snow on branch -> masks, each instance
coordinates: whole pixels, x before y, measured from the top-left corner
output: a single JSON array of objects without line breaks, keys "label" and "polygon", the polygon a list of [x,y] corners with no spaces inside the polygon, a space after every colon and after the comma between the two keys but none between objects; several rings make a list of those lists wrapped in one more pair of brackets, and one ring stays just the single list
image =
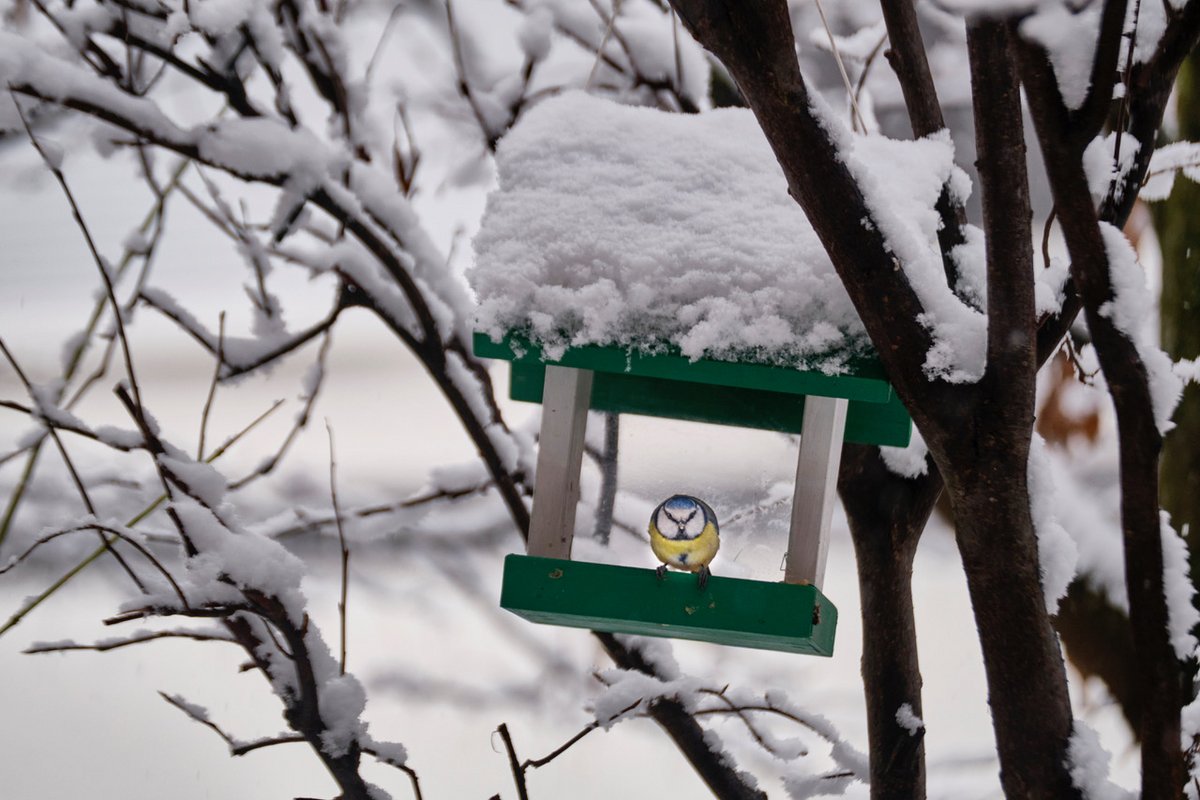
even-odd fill
[{"label": "snow on branch", "polygon": [[1182,359],[1175,363],[1173,367],[1173,371],[1179,378],[1185,386],[1190,383],[1200,384],[1200,358],[1196,359]]},{"label": "snow on branch", "polygon": [[1076,10],[1064,2],[1050,2],[1038,5],[1035,12],[1022,21],[1020,28],[1022,36],[1046,50],[1058,84],[1059,92],[1066,107],[1072,111],[1079,110],[1088,98],[1088,91],[1091,87],[1091,74],[1104,3],[1091,3]]},{"label": "snow on branch", "polygon": [[366,699],[363,687],[330,650],[310,616],[302,589],[303,563],[274,540],[241,528],[225,501],[225,480],[207,464],[193,459],[161,437],[146,411],[121,387],[117,395],[133,417],[168,495],[167,516],[177,529],[183,568],[171,568],[143,544],[144,533],[91,519],[45,535],[1,570],[5,572],[24,561],[38,548],[58,538],[88,531],[107,536],[106,545],[131,547],[157,571],[143,576],[141,595],[125,603],[108,624],[119,624],[136,619],[178,617],[216,620],[218,627],[198,630],[182,628],[156,632],[144,631],[87,645],[65,642],[37,644],[32,653],[85,649],[105,651],[165,638],[237,642],[266,677],[285,708],[285,717],[295,734],[250,742],[239,742],[211,722],[203,709],[178,698],[165,699],[223,736],[235,756],[279,742],[308,742],[342,788],[344,796],[366,800],[377,792],[358,774],[361,755],[370,753],[416,777],[406,765],[403,748],[376,742],[368,736],[362,714]]},{"label": "snow on branch", "polygon": [[1121,230],[1110,224],[1101,222],[1101,231],[1108,258],[1109,278],[1113,294],[1111,299],[1100,307],[1099,313],[1112,321],[1113,325],[1135,344],[1145,367],[1157,429],[1164,434],[1175,426],[1170,420],[1182,394],[1182,381],[1174,372],[1172,363],[1144,327],[1145,321],[1150,318],[1154,301],[1147,286],[1145,271],[1139,263],[1132,246]]},{"label": "snow on branch", "polygon": [[1163,584],[1167,602],[1168,626],[1172,644],[1179,659],[1186,662],[1197,656],[1197,641],[1192,632],[1200,622],[1200,611],[1195,606],[1193,601],[1196,591],[1190,577],[1188,542],[1173,529],[1169,512],[1161,510],[1160,514],[1164,569]]},{"label": "snow on branch", "polygon": [[[790,797],[801,798],[821,794],[840,794],[854,781],[866,783],[869,775],[867,757],[848,743],[825,717],[803,710],[779,690],[761,694],[732,689],[727,686],[719,689],[708,687],[699,679],[682,675],[668,679],[628,670],[606,670],[596,675],[605,688],[592,700],[590,709],[598,726],[606,730],[624,720],[645,716],[657,701],[668,699],[677,702],[698,718],[714,716],[738,718],[756,744],[778,761],[790,767],[783,777]],[[800,739],[782,739],[757,722],[764,717],[785,720],[816,736],[830,746],[829,755],[837,768],[833,773],[815,774],[794,770],[794,762],[809,755],[809,747]],[[717,753],[725,753],[725,748],[710,728],[705,738]]]},{"label": "snow on branch", "polygon": [[1089,800],[1134,800],[1136,795],[1112,783],[1109,777],[1110,771],[1111,755],[1103,748],[1095,731],[1083,721],[1076,719],[1068,748],[1067,764],[1073,784]]},{"label": "snow on branch", "polygon": [[1045,441],[1035,432],[1029,449],[1028,479],[1031,513],[1035,532],[1037,536],[1040,577],[1047,613],[1054,615],[1075,576],[1079,558],[1078,546],[1055,516],[1055,488],[1053,467],[1046,453]]},{"label": "snow on branch", "polygon": [[1176,176],[1181,173],[1190,180],[1200,183],[1200,143],[1190,142],[1176,142],[1159,148],[1154,151],[1139,197],[1150,202],[1164,200],[1170,195]]}]

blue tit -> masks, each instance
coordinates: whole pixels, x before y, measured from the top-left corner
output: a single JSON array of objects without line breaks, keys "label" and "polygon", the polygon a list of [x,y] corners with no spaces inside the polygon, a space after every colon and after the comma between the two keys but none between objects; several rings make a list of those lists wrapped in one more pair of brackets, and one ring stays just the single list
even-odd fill
[{"label": "blue tit", "polygon": [[656,570],[661,581],[668,566],[687,571],[699,573],[699,587],[703,589],[710,574],[708,566],[719,550],[719,530],[716,515],[708,505],[697,498],[686,495],[674,495],[663,502],[653,512],[649,525],[649,532],[651,547],[656,557],[664,563]]}]

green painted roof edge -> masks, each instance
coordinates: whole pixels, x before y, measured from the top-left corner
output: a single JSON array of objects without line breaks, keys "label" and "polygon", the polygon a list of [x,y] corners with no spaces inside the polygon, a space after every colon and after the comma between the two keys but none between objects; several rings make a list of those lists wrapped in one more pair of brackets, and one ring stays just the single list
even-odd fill
[{"label": "green painted roof edge", "polygon": [[786,393],[844,398],[862,402],[885,403],[893,398],[893,390],[886,378],[881,364],[875,359],[856,359],[851,363],[852,373],[831,375],[754,362],[720,361],[709,359],[690,360],[676,350],[651,354],[617,346],[588,345],[570,348],[558,359],[546,359],[540,348],[523,335],[512,333],[496,343],[485,333],[475,332],[473,345],[476,356],[517,362],[553,364],[602,372],[622,373],[690,382],[721,385]]}]

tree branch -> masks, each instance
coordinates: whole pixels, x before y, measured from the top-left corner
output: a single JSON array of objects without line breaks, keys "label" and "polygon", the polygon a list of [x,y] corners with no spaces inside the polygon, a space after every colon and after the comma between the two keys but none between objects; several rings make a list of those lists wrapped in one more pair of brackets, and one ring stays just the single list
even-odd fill
[{"label": "tree branch", "polygon": [[1067,247],[1072,260],[1071,273],[1080,293],[1092,337],[1117,413],[1120,450],[1121,514],[1131,621],[1140,668],[1143,709],[1140,737],[1143,744],[1142,792],[1145,797],[1176,796],[1184,776],[1180,737],[1181,694],[1179,666],[1169,637],[1168,618],[1163,582],[1163,556],[1158,506],[1158,457],[1161,446],[1145,365],[1135,344],[1100,308],[1115,296],[1110,276],[1110,258],[1082,165],[1083,143],[1071,137],[1063,122],[1070,118],[1063,106],[1045,52],[1026,43],[1020,48],[1021,69]]},{"label": "tree branch", "polygon": [[[888,34],[889,46],[886,56],[900,84],[914,136],[922,138],[947,129],[930,69],[916,13],[914,0],[882,0],[881,7]],[[939,196],[936,207],[941,223],[937,234],[948,285],[965,302],[976,302],[961,292],[958,267],[952,254],[954,249],[966,240],[962,228],[967,224],[965,210],[960,202],[951,198],[948,185]]]},{"label": "tree branch", "polygon": [[889,247],[857,183],[841,157],[838,144],[819,117],[796,60],[789,13],[785,2],[734,3],[723,0],[673,0],[673,5],[695,37],[724,63],[756,116],[788,180],[790,193],[800,204],[828,254],[863,323],[894,386],[928,439],[952,428],[964,405],[960,402],[930,403],[931,395],[945,399],[963,393],[961,386],[931,383],[924,374],[925,355],[933,343],[930,332],[918,322],[925,310]]},{"label": "tree branch", "polygon": [[983,19],[968,23],[968,43],[979,172],[984,219],[988,301],[988,351],[982,396],[991,407],[986,413],[1010,417],[1002,426],[1024,431],[1020,439],[1027,444],[1033,415],[1036,370],[1034,276],[1030,202],[1020,86],[1005,24],[998,21]]}]

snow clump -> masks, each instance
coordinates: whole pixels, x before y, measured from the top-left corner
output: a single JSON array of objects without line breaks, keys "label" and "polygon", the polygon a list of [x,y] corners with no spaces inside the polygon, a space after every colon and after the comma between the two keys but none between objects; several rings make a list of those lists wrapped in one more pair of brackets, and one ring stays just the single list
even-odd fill
[{"label": "snow clump", "polygon": [[[501,142],[497,154],[499,187],[489,198],[480,233],[474,239],[475,265],[468,274],[479,299],[475,328],[497,340],[513,330],[524,333],[553,360],[568,348],[596,343],[652,352],[676,349],[690,359],[749,360],[842,374],[854,358],[871,352],[868,337],[825,251],[798,204],[789,196],[786,180],[751,111],[725,108],[693,116],[620,105],[576,92],[546,101],[529,112]],[[878,136],[849,137],[852,163],[887,183],[887,200],[895,217],[904,221],[912,243],[936,253],[937,214],[932,209],[944,185],[958,174],[948,136],[899,143]],[[960,341],[944,342],[931,325],[937,345],[967,353],[939,378],[983,368],[959,327],[953,328]]]}]

